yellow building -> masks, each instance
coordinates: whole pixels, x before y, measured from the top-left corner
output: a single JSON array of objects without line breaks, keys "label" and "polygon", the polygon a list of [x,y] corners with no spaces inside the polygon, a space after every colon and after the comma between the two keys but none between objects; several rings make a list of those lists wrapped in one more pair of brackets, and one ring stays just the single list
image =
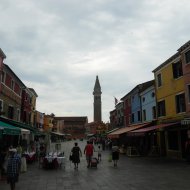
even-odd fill
[{"label": "yellow building", "polygon": [[36,122],[36,111],[35,113],[36,109],[36,100],[38,96],[34,89],[33,88],[29,88],[29,89],[31,96],[31,115],[30,122],[32,126],[34,126]]},{"label": "yellow building", "polygon": [[164,120],[174,120],[181,119],[182,116],[183,118],[183,114],[185,111],[185,105],[182,105],[182,99],[185,100],[184,91],[184,81],[182,69],[182,64],[180,60],[180,55],[177,53],[174,55],[166,61],[156,69],[155,68],[154,72],[156,83],[156,94],[158,109],[158,118],[160,122],[164,122]]},{"label": "yellow building", "polygon": [[44,115],[44,131],[49,132],[51,132],[53,127],[53,122],[54,116],[52,115]]},{"label": "yellow building", "polygon": [[184,117],[186,110],[185,102],[184,81],[182,65],[180,54],[179,51],[171,57],[153,71],[154,73],[156,88],[157,113],[158,120],[158,124],[168,123],[172,125],[167,126],[169,127],[160,128],[158,137],[159,145],[161,150],[161,154],[169,157],[182,158],[183,156],[184,143],[181,134],[181,121]]}]

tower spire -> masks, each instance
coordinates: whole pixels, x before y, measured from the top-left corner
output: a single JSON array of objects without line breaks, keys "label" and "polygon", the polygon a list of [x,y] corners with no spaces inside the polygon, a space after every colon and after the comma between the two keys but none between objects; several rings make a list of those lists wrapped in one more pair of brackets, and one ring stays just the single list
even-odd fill
[{"label": "tower spire", "polygon": [[101,97],[102,91],[101,93],[101,88],[98,76],[97,74],[96,79],[93,93],[94,97],[94,122],[102,122],[102,113],[101,106],[102,108],[101,103]]}]

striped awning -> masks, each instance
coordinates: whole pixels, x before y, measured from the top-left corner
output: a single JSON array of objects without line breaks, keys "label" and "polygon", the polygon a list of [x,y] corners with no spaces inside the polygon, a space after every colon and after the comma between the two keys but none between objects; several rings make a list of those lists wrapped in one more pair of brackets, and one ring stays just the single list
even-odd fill
[{"label": "striped awning", "polygon": [[109,138],[114,139],[121,137],[120,136],[120,135],[134,130],[139,129],[146,126],[150,124],[151,123],[140,123],[142,124],[130,125],[132,126],[122,128],[112,132],[106,136]]}]

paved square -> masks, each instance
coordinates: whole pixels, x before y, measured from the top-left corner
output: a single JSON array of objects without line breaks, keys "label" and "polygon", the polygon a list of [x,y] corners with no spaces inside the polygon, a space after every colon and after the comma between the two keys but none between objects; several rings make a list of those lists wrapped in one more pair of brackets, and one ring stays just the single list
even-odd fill
[{"label": "paved square", "polygon": [[[75,141],[65,142],[65,153],[67,158],[66,167],[65,169],[49,170],[40,169],[37,163],[32,164],[28,165],[28,171],[20,175],[19,181],[16,185],[16,190],[86,190],[125,190],[169,190],[190,190],[190,165],[183,161],[167,160],[169,159],[159,158],[137,157],[130,158],[124,155],[120,155],[120,159],[118,163],[118,167],[114,168],[112,162],[108,162],[109,150],[102,152],[102,161],[98,164],[98,168],[93,168],[87,169],[85,157],[83,154],[80,165],[78,170],[74,170],[74,166],[68,159],[70,151]],[[4,181],[0,181],[0,190],[9,190],[10,188],[8,184]],[[85,142],[78,142],[82,150],[84,149]]]}]

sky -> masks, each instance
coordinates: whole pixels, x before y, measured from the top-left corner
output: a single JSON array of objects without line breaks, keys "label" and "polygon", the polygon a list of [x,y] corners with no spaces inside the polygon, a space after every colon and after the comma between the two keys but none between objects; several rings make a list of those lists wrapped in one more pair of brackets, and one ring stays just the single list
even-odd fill
[{"label": "sky", "polygon": [[98,0],[0,0],[0,47],[7,57],[3,62],[8,65],[23,82],[26,86],[35,90],[38,95],[36,106],[37,110],[44,113],[49,114],[53,113],[57,116],[87,116],[89,122],[93,122],[93,91],[95,83],[96,75],[98,75],[102,91],[102,118],[103,122],[109,122],[109,112],[115,108],[114,98],[115,96],[118,100],[128,93],[138,84],[154,79],[153,70],[171,56],[176,53],[178,48],[190,40],[190,21],[189,16],[190,4],[190,0]]}]

